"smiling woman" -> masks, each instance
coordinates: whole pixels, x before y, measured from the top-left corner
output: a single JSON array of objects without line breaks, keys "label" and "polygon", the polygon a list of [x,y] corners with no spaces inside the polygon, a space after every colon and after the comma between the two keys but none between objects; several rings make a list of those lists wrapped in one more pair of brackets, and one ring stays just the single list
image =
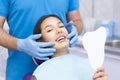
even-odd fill
[{"label": "smiling woman", "polygon": [[42,34],[42,38],[37,41],[48,42],[53,42],[56,44],[52,47],[56,49],[56,51],[52,57],[61,56],[59,55],[67,54],[68,52],[69,43],[69,39],[67,37],[68,33],[65,27],[60,18],[55,15],[46,15],[48,16],[43,16],[38,22],[36,25],[35,29],[34,30],[34,34],[40,34],[40,33]]},{"label": "smiling woman", "polygon": [[91,79],[96,80],[100,79],[107,80],[106,77],[106,75],[103,68],[100,68],[94,75],[94,71],[91,67],[89,63],[88,59],[84,59],[78,56],[73,55],[71,54],[67,54],[69,53],[68,49],[69,45],[69,39],[67,38],[68,34],[68,32],[65,27],[61,19],[55,15],[46,15],[39,19],[39,20],[36,25],[33,33],[36,34],[42,34],[42,38],[41,38],[36,41],[41,42],[54,42],[55,44],[55,45],[51,47],[56,49],[56,52],[52,55],[54,56],[50,56],[51,59],[46,61],[41,64],[42,63],[38,60],[34,58],[33,58],[36,64],[37,63],[39,65],[34,72],[32,78],[32,80],[93,80]]}]

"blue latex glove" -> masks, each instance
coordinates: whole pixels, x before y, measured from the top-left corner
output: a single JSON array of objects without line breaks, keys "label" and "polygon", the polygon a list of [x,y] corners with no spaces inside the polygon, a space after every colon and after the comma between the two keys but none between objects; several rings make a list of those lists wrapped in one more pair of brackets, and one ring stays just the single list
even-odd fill
[{"label": "blue latex glove", "polygon": [[101,27],[105,27],[107,30],[107,34],[108,32],[107,37],[108,41],[109,40],[113,38],[114,37],[114,33],[115,23],[114,21],[110,21],[106,23],[104,23],[104,22],[100,24]]},{"label": "blue latex glove", "polygon": [[71,47],[75,46],[78,40],[78,33],[76,27],[74,25],[73,21],[69,21],[71,22],[67,23],[66,28],[68,32],[68,37],[70,40],[70,47]]},{"label": "blue latex glove", "polygon": [[49,59],[48,56],[54,55],[53,54],[56,50],[53,48],[48,48],[46,47],[54,46],[54,43],[52,42],[36,42],[36,39],[39,39],[41,36],[41,34],[35,34],[37,35],[32,35],[25,39],[18,39],[17,46],[19,51],[22,51],[26,53],[31,56],[40,60],[48,60]]}]

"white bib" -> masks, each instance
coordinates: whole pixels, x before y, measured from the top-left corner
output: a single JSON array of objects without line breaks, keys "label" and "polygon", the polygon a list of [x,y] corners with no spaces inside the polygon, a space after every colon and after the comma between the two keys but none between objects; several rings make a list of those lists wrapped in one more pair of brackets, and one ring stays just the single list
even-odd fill
[{"label": "white bib", "polygon": [[37,68],[34,72],[33,74],[36,78],[38,80],[92,80],[92,79],[94,72],[90,65],[88,60],[83,58],[78,57],[80,56],[71,55],[73,54],[69,54],[62,56],[53,58],[47,61],[46,61],[37,67]]}]

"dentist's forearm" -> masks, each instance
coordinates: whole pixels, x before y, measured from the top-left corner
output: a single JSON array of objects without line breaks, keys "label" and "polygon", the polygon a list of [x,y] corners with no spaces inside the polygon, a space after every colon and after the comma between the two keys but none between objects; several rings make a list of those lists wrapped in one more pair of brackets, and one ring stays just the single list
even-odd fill
[{"label": "dentist's forearm", "polygon": [[82,21],[79,19],[77,20],[73,20],[75,26],[76,26],[78,33],[78,35],[80,35],[82,31],[83,27]]},{"label": "dentist's forearm", "polygon": [[72,11],[67,14],[68,18],[67,17],[68,22],[72,20],[73,21],[76,28],[77,28],[77,29],[79,35],[82,31],[83,27],[83,23],[80,15],[80,11],[79,10],[76,10]]},{"label": "dentist's forearm", "polygon": [[3,26],[5,21],[5,17],[0,16],[0,46],[1,46],[12,49],[17,50],[17,43],[18,39],[10,35],[6,32],[3,30]]}]

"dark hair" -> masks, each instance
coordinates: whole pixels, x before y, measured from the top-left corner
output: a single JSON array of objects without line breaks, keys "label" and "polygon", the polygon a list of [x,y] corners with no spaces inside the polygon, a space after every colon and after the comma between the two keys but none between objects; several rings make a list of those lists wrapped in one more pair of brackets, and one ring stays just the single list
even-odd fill
[{"label": "dark hair", "polygon": [[44,20],[49,17],[54,17],[58,18],[62,23],[62,21],[57,15],[53,14],[51,15],[47,15],[43,16],[40,18],[35,26],[34,31],[33,29],[33,34],[37,34],[41,33],[41,25]]}]

